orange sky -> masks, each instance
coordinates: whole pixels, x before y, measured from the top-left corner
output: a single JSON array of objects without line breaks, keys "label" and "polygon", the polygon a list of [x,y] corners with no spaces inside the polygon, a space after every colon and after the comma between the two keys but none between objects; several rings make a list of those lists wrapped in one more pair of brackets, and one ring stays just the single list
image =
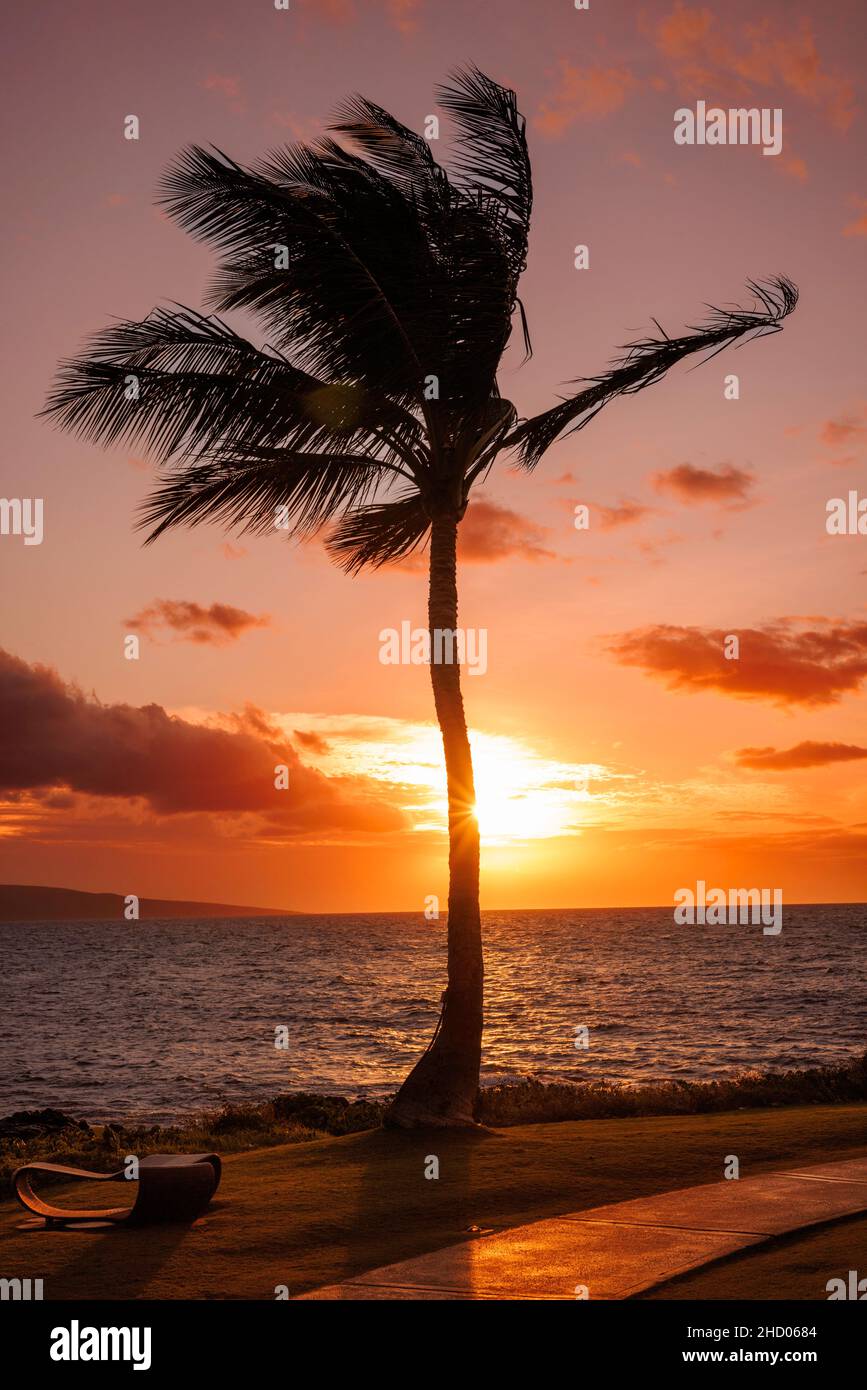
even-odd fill
[{"label": "orange sky", "polygon": [[[788,902],[866,897],[867,536],[826,534],[827,499],[867,493],[864,292],[867,195],[859,7],[768,4],[549,4],[336,0],[283,13],[227,2],[121,7],[99,0],[88,8],[92,44],[70,6],[45,25],[38,10],[18,13],[17,55],[3,87],[15,115],[5,157],[11,200],[4,391],[4,496],[44,498],[44,543],[0,535],[4,611],[0,640],[0,877],[8,881],[333,911],[409,909],[446,890],[443,791],[427,670],[378,661],[380,630],[425,622],[425,577],[418,565],[349,580],[329,564],[320,545],[176,532],[145,551],[131,528],[150,468],[129,450],[97,451],[34,420],[58,360],[113,316],[140,317],[160,301],[201,305],[211,257],[152,207],[158,174],[186,142],[213,142],[243,161],[286,139],[314,137],[337,100],[355,87],[421,130],[437,80],[468,58],[516,88],[527,120],[537,193],[524,296],[535,352],[526,366],[510,351],[499,384],[524,415],[548,406],[569,380],[601,370],[618,347],[659,322],[668,333],[702,320],[704,302],[744,301],[745,279],[783,271],[800,285],[802,301],[783,331],[608,406],[587,430],[554,447],[532,477],[495,469],[464,522],[460,620],[488,632],[487,672],[463,681],[478,767],[486,907],[669,903],[679,885],[780,886]],[[782,108],[784,151],[675,146],[672,111],[697,101]],[[141,115],[141,141],[121,139],[126,113]],[[726,634],[740,635],[740,661],[720,658]],[[124,660],[123,636],[140,636],[140,660]],[[590,270],[573,269],[575,244],[590,246]],[[740,399],[724,399],[724,376],[739,374]],[[273,788],[276,763],[290,767],[288,791]],[[590,506],[590,529],[572,525],[578,503]]]}]

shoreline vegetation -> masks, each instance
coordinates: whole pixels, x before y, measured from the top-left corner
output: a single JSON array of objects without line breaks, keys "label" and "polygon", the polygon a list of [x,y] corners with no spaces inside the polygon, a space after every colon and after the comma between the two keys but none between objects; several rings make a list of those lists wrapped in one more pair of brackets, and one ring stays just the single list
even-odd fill
[{"label": "shoreline vegetation", "polygon": [[[390,1100],[358,1100],[294,1091],[259,1103],[229,1104],[194,1115],[175,1125],[108,1122],[94,1125],[51,1108],[22,1111],[0,1119],[0,1194],[9,1195],[11,1174],[19,1165],[38,1159],[106,1171],[119,1167],[126,1153],[215,1151],[233,1153],[354,1134],[379,1128]],[[867,1052],[837,1065],[785,1071],[743,1072],[731,1077],[704,1082],[672,1081],[634,1085],[601,1081],[577,1083],[544,1083],[531,1078],[481,1089],[476,1109],[478,1124],[493,1129],[560,1122],[695,1115],[771,1108],[842,1104],[867,1101]]]}]

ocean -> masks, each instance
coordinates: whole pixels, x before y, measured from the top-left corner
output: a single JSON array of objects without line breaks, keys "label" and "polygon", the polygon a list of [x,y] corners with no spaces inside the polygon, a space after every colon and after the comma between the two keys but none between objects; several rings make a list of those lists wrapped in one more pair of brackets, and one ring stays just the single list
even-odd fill
[{"label": "ocean", "polygon": [[[225,1101],[263,1100],[286,1090],[380,1098],[394,1090],[432,1035],[445,982],[445,925],[402,913],[242,919],[0,924],[0,1114],[51,1105],[87,1120],[166,1123]],[[605,1078],[629,1083],[666,1078],[699,1080],[752,1069],[803,1067],[846,1060],[867,1047],[867,905],[786,906],[779,936],[764,935],[760,926],[675,926],[671,908],[485,912],[487,1009],[482,1084],[528,1076],[546,1080]],[[576,1028],[588,1028],[589,1047],[576,1049]],[[275,1048],[277,1029],[286,1029],[287,1049]]]}]

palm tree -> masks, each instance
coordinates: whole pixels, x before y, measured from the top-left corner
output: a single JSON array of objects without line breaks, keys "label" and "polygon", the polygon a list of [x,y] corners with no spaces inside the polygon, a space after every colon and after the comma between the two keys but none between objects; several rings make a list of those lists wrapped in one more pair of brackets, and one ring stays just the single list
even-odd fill
[{"label": "palm tree", "polygon": [[[519,312],[527,354],[531,348],[517,286],[526,263],[533,188],[524,125],[514,95],[473,67],[456,72],[438,96],[454,125],[454,161],[449,175],[434,159],[428,142],[359,95],[346,102],[330,130],[344,138],[282,149],[247,169],[216,149],[186,149],[165,177],[161,201],[187,231],[215,245],[222,256],[209,302],[217,313],[241,308],[259,314],[270,341],[260,350],[218,318],[180,306],[156,309],[141,322],[121,322],[97,335],[82,355],[63,364],[45,411],[59,424],[103,445],[136,440],[165,468],[140,518],[149,542],[171,527],[213,520],[257,534],[281,524],[300,539],[328,527],[327,550],[349,574],[396,561],[430,541],[429,624],[432,633],[457,629],[456,540],[471,490],[503,452],[531,471],[555,440],[582,428],[607,401],[651,385],[682,358],[779,329],[798,293],[785,277],[751,286],[754,308],[712,309],[707,322],[673,339],[664,334],[630,343],[605,373],[573,382],[574,389],[546,412],[523,420],[498,390],[497,368]],[[471,756],[457,664],[431,659],[431,679],[445,755],[449,840],[448,981],[436,1034],[391,1105],[388,1122],[402,1126],[471,1124],[478,1086],[483,1020],[483,969],[479,904],[479,841]]]}]

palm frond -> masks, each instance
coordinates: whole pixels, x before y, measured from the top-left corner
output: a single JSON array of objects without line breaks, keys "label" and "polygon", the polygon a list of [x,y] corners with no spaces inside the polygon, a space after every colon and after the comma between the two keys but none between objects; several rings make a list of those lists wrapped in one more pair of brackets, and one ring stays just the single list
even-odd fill
[{"label": "palm frond", "polygon": [[419,493],[405,493],[390,500],[356,508],[343,516],[326,541],[326,548],[331,557],[346,573],[353,574],[366,567],[377,568],[405,557],[423,543],[430,527],[430,521]]},{"label": "palm frond", "polygon": [[143,504],[138,527],[149,531],[145,543],[149,544],[171,527],[217,521],[227,528],[263,535],[275,529],[299,538],[314,533],[343,510],[368,500],[390,476],[385,467],[365,455],[279,451],[259,457],[217,460],[165,475]]},{"label": "palm frond", "polygon": [[[508,260],[502,240],[492,232],[489,213],[441,181],[430,196],[418,196],[413,189],[381,175],[368,161],[348,152],[331,140],[323,140],[314,147],[278,151],[259,171],[281,188],[303,182],[308,201],[316,199],[323,218],[338,228],[345,243],[375,279],[411,347],[412,358],[419,366],[415,401],[435,434],[447,438],[452,416],[489,396],[501,355],[510,332],[512,306]],[[290,262],[290,275],[277,273],[259,256],[224,267],[217,288],[219,306],[253,308],[276,321],[287,319],[287,292],[295,296],[296,262]],[[345,292],[334,297],[333,308],[343,331],[348,321],[363,360],[370,358],[365,303],[347,316]],[[434,376],[438,382],[436,400],[418,400],[418,390]],[[330,289],[315,281],[318,305]],[[317,353],[323,350],[325,339],[313,337]]]},{"label": "palm frond", "polygon": [[142,322],[119,322],[95,336],[83,356],[64,363],[43,413],[87,439],[110,446],[121,439],[144,443],[160,461],[215,451],[227,441],[236,447],[356,447],[362,442],[385,457],[413,459],[424,438],[418,421],[395,403],[354,383],[328,384],[294,366],[280,355],[262,352],[221,322],[180,306],[173,310],[157,308]]},{"label": "palm frond", "polygon": [[[183,306],[155,310],[142,322],[121,322],[101,332],[79,356],[62,364],[44,413],[61,426],[102,444],[142,442],[168,470],[143,508],[142,524],[153,539],[170,527],[210,520],[262,533],[273,528],[278,506],[288,534],[305,536],[336,522],[327,542],[330,554],[349,572],[399,559],[424,542],[431,512],[444,501],[457,508],[504,448],[531,470],[556,438],[583,427],[611,399],[645,389],[687,355],[713,355],[734,342],[778,331],[798,300],[796,287],[786,278],[752,284],[754,307],[711,308],[708,321],[672,339],[663,331],[628,344],[605,373],[583,380],[553,408],[525,421],[498,392],[497,368],[518,313],[528,356],[532,347],[517,284],[526,262],[533,193],[524,122],[514,94],[472,66],[456,72],[438,95],[456,130],[456,156],[451,173],[435,162],[428,142],[369,100],[357,95],[340,107],[331,130],[351,147],[331,138],[283,148],[247,169],[217,149],[188,148],[164,179],[161,202],[186,230],[216,247],[220,255],[211,301],[218,312],[207,317]],[[217,314],[236,308],[253,311],[266,325],[269,345],[262,350],[232,330]]]},{"label": "palm frond", "polygon": [[526,262],[533,193],[524,119],[518,112],[516,93],[499,85],[471,64],[453,73],[449,82],[438,90],[438,102],[452,116],[457,132],[457,155],[454,166],[460,186],[472,189],[476,196],[482,198],[488,210],[497,209],[496,226],[508,247],[513,293]]},{"label": "palm frond", "polygon": [[[187,230],[219,246],[227,254],[214,282],[211,301],[220,313],[241,307],[260,315],[276,345],[290,348],[295,361],[318,376],[354,379],[421,412],[432,432],[446,435],[449,413],[487,398],[511,327],[515,288],[509,242],[496,227],[502,215],[494,199],[462,196],[415,143],[410,157],[425,196],[412,184],[381,173],[371,162],[347,151],[330,139],[310,147],[298,146],[276,151],[252,170],[245,170],[218,151],[187,150],[164,181],[165,205]],[[438,405],[424,393],[430,377],[438,378]],[[402,128],[397,123],[385,133],[396,141]]]},{"label": "palm frond", "polygon": [[519,463],[528,470],[534,468],[554,440],[583,428],[607,402],[619,395],[635,393],[661,379],[670,368],[687,356],[704,352],[710,357],[739,338],[764,336],[782,329],[782,320],[796,308],[798,290],[787,277],[778,277],[766,283],[748,282],[748,287],[756,297],[759,305],[750,309],[709,307],[710,314],[706,324],[690,327],[686,335],[675,338],[647,337],[626,345],[621,356],[607,372],[597,377],[582,379],[591,384],[547,411],[520,423],[502,442],[503,449],[516,449]]},{"label": "palm frond", "polygon": [[403,125],[388,112],[358,93],[341,103],[329,128],[336,133],[345,135],[363,151],[369,163],[397,185],[401,190],[419,202],[431,202],[443,209],[449,205],[452,191],[447,175],[434,158],[428,141]]},{"label": "palm frond", "polygon": [[246,170],[220,152],[193,147],[184,152],[163,181],[163,204],[188,232],[218,246],[229,257],[220,268],[210,300],[220,312],[240,306],[260,313],[276,345],[292,348],[293,359],[318,376],[356,380],[406,403],[417,401],[422,394],[425,320],[415,309],[411,293],[424,243],[408,204],[388,181],[354,166],[351,193],[347,192],[348,156],[341,162],[341,179],[333,149],[327,152],[297,147],[275,153],[254,170]]}]

